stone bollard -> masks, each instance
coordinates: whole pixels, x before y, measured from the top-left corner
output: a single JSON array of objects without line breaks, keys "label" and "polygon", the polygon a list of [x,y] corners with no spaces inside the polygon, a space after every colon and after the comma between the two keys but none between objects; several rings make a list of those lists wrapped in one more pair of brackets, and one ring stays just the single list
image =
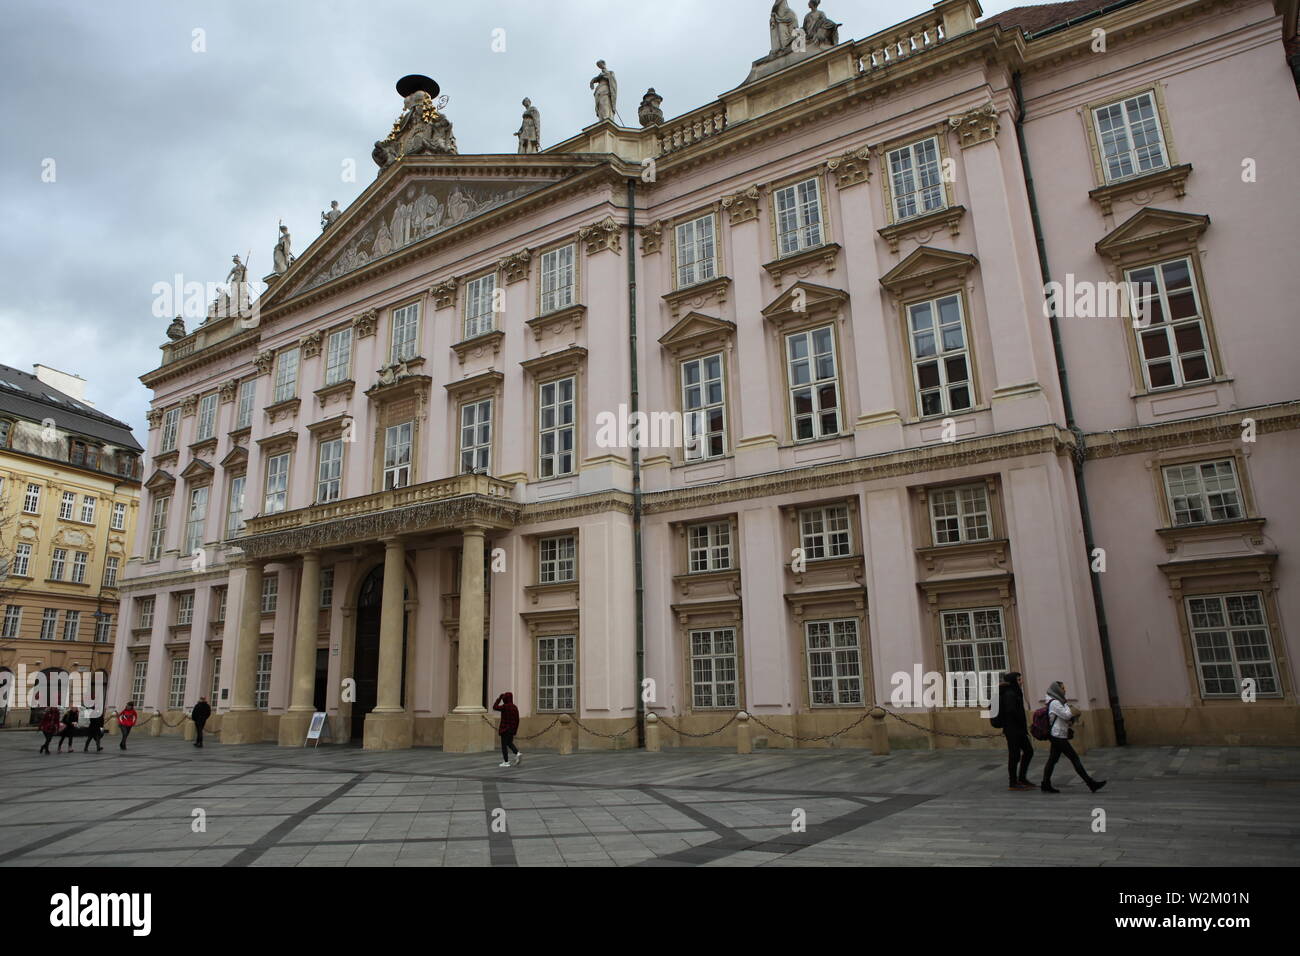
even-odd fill
[{"label": "stone bollard", "polygon": [[645,751],[655,753],[661,752],[660,727],[658,718],[655,714],[651,713],[645,717]]},{"label": "stone bollard", "polygon": [[749,715],[744,711],[739,711],[737,718],[737,754],[749,754],[753,752]]},{"label": "stone bollard", "polygon": [[572,720],[567,714],[560,715],[560,728],[559,755],[571,755],[575,750],[573,735],[574,730]]},{"label": "stone bollard", "polygon": [[887,755],[891,752],[886,723],[886,712],[880,708],[873,708],[871,716],[873,720],[872,729],[872,750],[874,755]]}]

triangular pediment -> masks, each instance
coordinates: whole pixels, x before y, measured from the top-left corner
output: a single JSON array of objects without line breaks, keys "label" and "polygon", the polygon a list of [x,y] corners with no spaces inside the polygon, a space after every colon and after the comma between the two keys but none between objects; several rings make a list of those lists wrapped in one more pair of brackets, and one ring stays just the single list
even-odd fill
[{"label": "triangular pediment", "polygon": [[761,314],[768,318],[793,312],[813,312],[825,307],[837,307],[849,298],[848,293],[842,290],[800,280],[795,282],[761,310]]},{"label": "triangular pediment", "polygon": [[1113,230],[1096,244],[1097,251],[1106,257],[1119,258],[1130,252],[1142,250],[1155,251],[1170,244],[1187,245],[1193,243],[1209,225],[1209,216],[1148,207],[1141,210]]},{"label": "triangular pediment", "polygon": [[195,458],[180,472],[180,477],[187,482],[210,480],[214,472],[213,466],[201,459]]},{"label": "triangular pediment", "polygon": [[960,279],[979,262],[973,255],[921,245],[896,266],[880,278],[881,285],[892,292],[899,293],[915,287],[927,288],[942,282],[950,282]]},{"label": "triangular pediment", "polygon": [[697,344],[714,340],[722,340],[734,334],[736,326],[734,322],[692,311],[675,324],[658,340],[660,344],[671,351],[677,351]]},{"label": "triangular pediment", "polygon": [[226,469],[247,467],[248,457],[248,452],[247,448],[241,445],[237,445],[220,460],[219,464]]},{"label": "triangular pediment", "polygon": [[170,489],[174,487],[176,480],[174,476],[165,470],[160,469],[156,469],[149,478],[144,483],[144,487],[152,492],[156,492]]}]

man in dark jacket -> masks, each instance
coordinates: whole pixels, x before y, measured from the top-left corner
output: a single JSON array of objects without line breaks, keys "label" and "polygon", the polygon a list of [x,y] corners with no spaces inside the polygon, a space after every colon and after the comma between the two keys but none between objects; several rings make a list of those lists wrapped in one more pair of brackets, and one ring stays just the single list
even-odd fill
[{"label": "man in dark jacket", "polygon": [[1009,790],[1026,791],[1036,789],[1027,779],[1027,769],[1033,757],[1033,745],[1029,734],[1023,693],[1020,683],[1021,674],[1017,671],[1005,673],[999,687],[998,713],[1008,749]]},{"label": "man in dark jacket", "polygon": [[196,732],[196,738],[194,746],[199,747],[203,747],[203,729],[206,722],[211,717],[211,709],[205,697],[201,697],[192,710],[191,718],[195,724]]},{"label": "man in dark jacket", "polygon": [[[499,696],[493,705],[493,709],[501,714],[498,730],[501,738],[502,755],[503,761],[499,766],[506,767],[520,764],[522,757],[514,743],[513,739],[519,727],[519,710],[513,703],[512,693],[506,692]],[[513,761],[510,755],[513,751]]]}]

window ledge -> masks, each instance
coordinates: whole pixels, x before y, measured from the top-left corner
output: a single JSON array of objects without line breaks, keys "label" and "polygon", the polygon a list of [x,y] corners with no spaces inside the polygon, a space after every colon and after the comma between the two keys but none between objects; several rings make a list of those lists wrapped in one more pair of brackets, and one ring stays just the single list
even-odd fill
[{"label": "window ledge", "polygon": [[1108,183],[1088,191],[1089,198],[1100,206],[1103,215],[1112,215],[1112,207],[1115,200],[1127,197],[1138,193],[1154,192],[1163,187],[1171,188],[1175,197],[1182,198],[1185,194],[1185,183],[1193,167],[1189,164],[1182,164]]},{"label": "window ledge", "polygon": [[919,242],[928,242],[932,235],[946,225],[951,236],[955,238],[959,235],[961,221],[966,211],[964,206],[956,205],[893,223],[876,231],[889,244],[890,252],[897,255],[899,248],[899,243],[902,238],[925,232],[931,235],[919,238]]}]

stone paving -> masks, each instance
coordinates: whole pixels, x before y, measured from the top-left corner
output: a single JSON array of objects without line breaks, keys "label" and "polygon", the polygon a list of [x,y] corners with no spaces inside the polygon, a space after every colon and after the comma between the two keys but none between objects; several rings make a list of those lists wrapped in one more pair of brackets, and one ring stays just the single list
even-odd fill
[{"label": "stone paving", "polygon": [[[1004,756],[996,751],[902,751],[882,757],[855,750],[768,750],[745,756],[723,751],[527,753],[519,768],[499,768],[497,754],[461,755],[426,749],[378,753],[351,748],[283,749],[270,745],[195,748],[177,738],[133,737],[125,754],[110,737],[103,752],[39,755],[34,732],[3,732],[0,743],[0,866],[668,866],[986,865],[1167,866],[1297,865],[1300,857],[1300,748],[1121,748],[1090,751],[1084,758],[1091,773],[1111,783],[1094,797],[1064,764],[1055,775],[1061,795],[1006,791]],[[1096,807],[1106,811],[1106,832],[1092,830]],[[206,813],[206,832],[193,832],[194,810]],[[1046,754],[1039,752],[1030,775],[1040,774]],[[798,810],[806,820],[806,830],[795,827]]]}]

